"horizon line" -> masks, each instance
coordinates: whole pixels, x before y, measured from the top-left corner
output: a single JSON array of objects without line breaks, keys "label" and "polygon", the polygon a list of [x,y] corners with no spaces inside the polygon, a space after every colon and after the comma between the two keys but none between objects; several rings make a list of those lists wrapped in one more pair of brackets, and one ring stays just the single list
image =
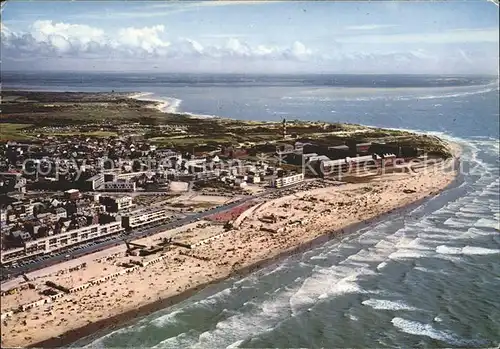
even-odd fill
[{"label": "horizon line", "polygon": [[20,73],[24,74],[37,73],[56,73],[99,74],[103,73],[114,74],[148,74],[155,73],[158,75],[164,75],[168,74],[177,75],[235,75],[258,76],[272,76],[295,75],[375,75],[408,76],[463,76],[486,77],[493,77],[500,78],[500,74],[474,73],[402,73],[393,73],[379,72],[369,73],[365,72],[353,73],[329,72],[299,72],[263,73],[253,72],[249,73],[239,72],[190,72],[168,71],[160,71],[150,70],[152,71],[139,70],[135,71],[131,70],[126,71],[106,70],[84,70],[80,71],[76,70],[22,70],[0,69],[0,75],[4,73]]}]

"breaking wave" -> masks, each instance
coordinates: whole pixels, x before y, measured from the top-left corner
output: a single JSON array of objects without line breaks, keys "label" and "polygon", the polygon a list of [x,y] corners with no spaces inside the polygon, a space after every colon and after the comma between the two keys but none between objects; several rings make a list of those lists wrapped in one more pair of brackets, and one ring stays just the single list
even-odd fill
[{"label": "breaking wave", "polygon": [[390,310],[394,311],[399,310],[416,311],[420,309],[410,306],[402,301],[396,301],[376,299],[370,299],[363,301],[361,304],[372,307],[373,309],[382,310]]},{"label": "breaking wave", "polygon": [[435,329],[432,325],[406,319],[398,317],[394,317],[391,321],[393,325],[403,332],[414,335],[419,336],[424,336],[449,344],[457,346],[471,345],[472,346],[480,345],[485,343],[485,341],[469,340],[461,339],[455,334],[448,331],[440,330]]}]

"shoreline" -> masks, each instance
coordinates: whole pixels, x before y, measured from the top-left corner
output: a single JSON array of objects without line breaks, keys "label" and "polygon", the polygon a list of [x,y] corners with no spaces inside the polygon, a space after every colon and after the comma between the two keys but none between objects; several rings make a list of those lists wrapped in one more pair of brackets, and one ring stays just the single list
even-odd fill
[{"label": "shoreline", "polygon": [[208,119],[228,119],[218,116],[214,115],[196,114],[188,112],[181,112],[177,110],[180,107],[182,100],[172,97],[166,97],[166,98],[174,101],[174,103],[168,100],[157,98],[145,98],[143,97],[154,95],[154,92],[140,92],[128,96],[128,98],[134,99],[142,101],[146,101],[155,103],[149,107],[155,109],[162,113],[168,114],[166,113],[176,114],[191,118]]},{"label": "shoreline", "polygon": [[[457,186],[459,181],[459,174],[455,173],[452,180],[432,195],[428,195],[409,203],[398,206],[374,216],[345,226],[335,230],[327,232],[294,247],[284,250],[273,256],[255,262],[249,265],[236,269],[228,275],[200,284],[175,295],[154,301],[131,310],[93,322],[78,328],[68,331],[57,337],[54,337],[26,346],[30,348],[40,347],[51,348],[67,346],[88,337],[91,341],[100,337],[105,334],[124,327],[141,318],[186,300],[201,291],[215,284],[234,278],[238,280],[249,275],[254,272],[279,263],[287,258],[304,252],[346,234],[352,234],[365,226],[378,223],[394,215],[398,215],[418,207],[444,191]],[[459,157],[453,152],[454,160],[453,171],[459,167]],[[452,143],[457,150],[462,148],[458,144]]]},{"label": "shoreline", "polygon": [[[149,92],[141,92],[139,93],[133,94],[127,97],[129,98],[141,101],[146,101],[154,103],[153,105],[147,107],[155,109],[162,113],[167,113],[171,111],[167,111],[169,110],[167,109],[171,107],[171,103],[165,100],[152,98],[144,98],[144,97],[153,95],[155,93]],[[175,106],[174,108],[171,112],[173,113],[178,113],[175,111],[176,107]]]},{"label": "shoreline", "polygon": [[[178,293],[156,298],[148,303],[138,304],[136,308],[122,309],[118,311],[108,311],[114,315],[110,317],[105,315],[97,319],[93,318],[94,322],[83,324],[76,322],[76,326],[81,326],[63,333],[59,332],[52,333],[52,336],[59,335],[29,345],[26,347],[55,347],[66,346],[86,338],[99,338],[103,333],[108,333],[119,328],[125,327],[143,317],[181,302],[196,294],[200,291],[226,280],[234,278],[242,278],[256,271],[276,264],[287,258],[301,253],[345,234],[351,234],[370,224],[388,219],[394,214],[399,214],[424,203],[456,183],[458,177],[455,172],[453,177],[440,184],[433,193],[391,206],[385,207],[385,211],[380,210],[374,215],[366,216],[358,221],[342,222],[343,226],[330,227],[325,230],[320,230],[320,235],[305,237],[305,242],[299,240],[285,248],[276,248],[268,250],[268,254],[275,254],[271,257],[262,255],[244,266],[225,271],[224,274],[214,275],[214,279],[202,280],[199,284],[183,290]],[[459,160],[461,145],[446,137],[436,136],[440,141],[445,144],[452,155],[455,171]],[[142,107],[157,109],[162,113],[167,112],[159,109],[167,101],[143,98],[154,93],[140,92],[131,93],[126,97],[156,103],[152,105]],[[193,116],[185,113],[176,113],[188,117]],[[407,130],[417,134],[421,134],[424,132]],[[215,117],[220,119],[237,120],[228,118]],[[46,336],[38,336],[39,340]],[[119,297],[116,302],[120,301]]]}]

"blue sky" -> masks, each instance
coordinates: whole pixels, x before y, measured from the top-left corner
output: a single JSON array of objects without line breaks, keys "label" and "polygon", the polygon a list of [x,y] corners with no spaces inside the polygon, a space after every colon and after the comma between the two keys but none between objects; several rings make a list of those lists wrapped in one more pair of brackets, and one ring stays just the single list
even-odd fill
[{"label": "blue sky", "polygon": [[498,65],[498,5],[485,1],[411,2],[374,2],[259,2],[255,1],[237,2],[211,1],[199,2],[65,1],[10,1],[2,9],[2,58],[3,70],[143,70],[209,72],[278,72],[415,73],[475,73],[496,74]]}]

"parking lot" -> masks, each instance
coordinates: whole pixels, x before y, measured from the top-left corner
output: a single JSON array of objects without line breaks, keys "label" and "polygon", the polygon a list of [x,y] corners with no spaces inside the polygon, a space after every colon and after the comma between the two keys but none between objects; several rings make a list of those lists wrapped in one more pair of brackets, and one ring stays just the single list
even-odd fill
[{"label": "parking lot", "polygon": [[23,267],[41,263],[53,259],[57,257],[63,257],[67,259],[71,259],[76,254],[79,252],[84,252],[85,250],[109,241],[116,240],[118,236],[115,235],[106,237],[83,243],[78,245],[74,245],[70,247],[57,251],[52,252],[50,255],[44,255],[21,261],[17,261],[11,264],[8,264],[3,267],[13,270],[18,269]]},{"label": "parking lot", "polygon": [[256,196],[248,196],[227,204],[220,205],[213,208],[209,208],[197,213],[188,213],[171,217],[168,222],[164,221],[152,223],[137,230],[129,232],[97,239],[56,251],[48,255],[43,255],[1,266],[2,270],[1,280],[3,281],[13,277],[19,275],[78,257],[122,244],[125,237],[131,237],[135,239],[150,236],[162,231],[178,227],[187,224],[199,221],[205,217],[215,213],[219,213],[233,208],[255,197]]}]

